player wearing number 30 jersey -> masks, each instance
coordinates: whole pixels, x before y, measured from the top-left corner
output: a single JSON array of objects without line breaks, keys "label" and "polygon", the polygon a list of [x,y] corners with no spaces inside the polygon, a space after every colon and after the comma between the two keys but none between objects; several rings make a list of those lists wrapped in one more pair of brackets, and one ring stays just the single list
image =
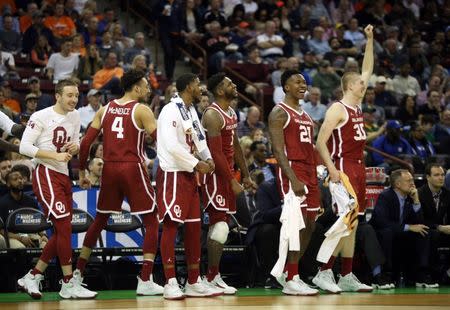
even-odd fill
[{"label": "player wearing number 30 jersey", "polygon": [[142,270],[138,282],[137,295],[151,295],[162,294],[163,288],[153,282],[151,275],[157,247],[158,224],[154,191],[151,186],[149,176],[145,165],[144,148],[145,134],[154,135],[156,128],[156,121],[151,110],[145,105],[138,103],[146,100],[151,92],[143,71],[131,70],[124,74],[121,80],[121,85],[125,92],[123,97],[112,101],[98,111],[80,146],[80,187],[85,188],[90,188],[90,181],[85,177],[85,172],[90,145],[102,129],[103,133],[103,159],[105,163],[102,172],[101,185],[97,207],[97,214],[85,237],[83,245],[77,265],[77,271],[83,274],[87,261],[94,246],[111,213],[121,213],[121,208],[124,198],[127,198],[132,213],[141,215],[145,230],[145,234],[143,247],[144,259]]}]

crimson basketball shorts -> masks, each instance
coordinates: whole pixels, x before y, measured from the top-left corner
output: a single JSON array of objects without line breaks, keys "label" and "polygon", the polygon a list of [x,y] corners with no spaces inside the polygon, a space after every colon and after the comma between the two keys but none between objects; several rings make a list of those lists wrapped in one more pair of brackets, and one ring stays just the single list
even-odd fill
[{"label": "crimson basketball shorts", "polygon": [[[316,169],[315,165],[306,164],[302,162],[298,161],[290,161],[290,165],[298,179],[306,185],[308,190],[308,194],[306,194],[306,200],[302,203],[306,205],[304,207],[302,204],[302,212],[303,216],[313,220],[315,220],[316,217],[320,208],[320,194],[318,188],[318,183]],[[288,192],[291,186],[289,179],[285,176],[281,169],[278,166],[277,171],[277,182],[281,196],[284,200],[284,197]]]},{"label": "crimson basketball shorts", "polygon": [[43,165],[38,165],[33,172],[32,183],[33,190],[44,212],[49,219],[57,219],[72,216],[72,187],[70,178],[66,175],[50,169]]},{"label": "crimson basketball shorts", "polygon": [[156,204],[155,194],[149,178],[147,170],[143,164],[136,162],[105,162],[102,173],[100,191],[97,206],[97,212],[104,213],[122,213],[122,205],[125,198],[127,199],[132,214],[142,214],[154,212]]},{"label": "crimson basketball shorts", "polygon": [[334,162],[337,169],[344,172],[349,178],[349,180],[356,194],[359,207],[359,215],[363,215],[365,211],[366,205],[366,175],[365,166],[362,160],[356,160],[342,159],[342,158]]},{"label": "crimson basketball shorts", "polygon": [[159,220],[162,222],[167,215],[173,221],[182,223],[187,222],[200,222],[200,201],[198,191],[197,179],[195,173],[182,171],[170,172],[164,171],[159,167],[158,167],[156,179],[157,189],[157,196]]},{"label": "crimson basketball shorts", "polygon": [[222,178],[218,177],[216,173],[202,175],[202,199],[209,216],[210,225],[213,225],[218,222],[222,221],[226,222],[228,219],[228,214],[232,214],[236,213],[236,198],[230,183]]}]

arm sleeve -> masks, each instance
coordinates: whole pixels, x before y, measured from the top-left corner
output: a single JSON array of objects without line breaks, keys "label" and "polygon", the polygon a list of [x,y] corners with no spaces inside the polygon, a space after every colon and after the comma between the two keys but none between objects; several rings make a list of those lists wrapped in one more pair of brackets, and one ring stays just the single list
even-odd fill
[{"label": "arm sleeve", "polygon": [[4,131],[9,135],[11,135],[11,130],[14,124],[15,124],[7,115],[0,111],[0,128]]},{"label": "arm sleeve", "polygon": [[90,127],[87,131],[85,136],[81,142],[80,147],[79,157],[80,165],[80,170],[85,170],[87,167],[87,161],[89,153],[89,150],[92,143],[98,135],[100,132],[100,130],[92,127]]},{"label": "arm sleeve", "polygon": [[210,150],[208,147],[199,154],[202,160],[207,161],[205,160],[211,159],[213,158],[211,154]]},{"label": "arm sleeve", "polygon": [[[381,151],[385,151],[382,148],[382,144],[383,138],[381,137],[377,139],[376,139],[372,144],[373,147]],[[372,155],[372,157],[375,163],[378,164],[383,162],[385,158],[377,153],[373,152]]]},{"label": "arm sleeve", "polygon": [[421,210],[421,204],[420,202],[416,204],[411,205],[413,206],[413,208],[414,212],[417,213]]},{"label": "arm sleeve", "polygon": [[47,65],[47,68],[51,68],[54,69],[55,65],[55,54],[52,54],[49,58]]},{"label": "arm sleeve", "polygon": [[29,157],[34,158],[39,150],[39,148],[35,146],[35,144],[43,129],[42,125],[38,119],[32,116],[28,123],[23,135],[19,148],[20,154],[25,155]]},{"label": "arm sleeve", "polygon": [[215,165],[215,172],[221,177],[226,179],[227,181],[231,181],[233,178],[233,176],[228,163],[224,154],[222,150],[222,137],[220,135],[212,137],[208,137],[209,141],[209,145]]}]

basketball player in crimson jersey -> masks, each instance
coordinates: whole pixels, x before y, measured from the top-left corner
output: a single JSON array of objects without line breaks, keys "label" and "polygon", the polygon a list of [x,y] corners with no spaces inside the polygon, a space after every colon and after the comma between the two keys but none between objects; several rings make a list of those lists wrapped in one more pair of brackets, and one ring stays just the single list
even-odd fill
[{"label": "basketball player in crimson jersey", "polygon": [[[313,142],[314,124],[312,118],[299,106],[299,100],[303,98],[307,88],[305,78],[296,70],[286,70],[281,77],[281,84],[286,95],[284,101],[275,106],[269,116],[269,130],[271,137],[274,154],[279,166],[278,181],[281,196],[284,197],[290,189],[298,196],[306,196],[305,205],[300,206],[305,224],[305,228],[300,231],[300,241],[301,251],[289,251],[287,259],[287,279],[282,292],[289,295],[317,295],[318,291],[309,287],[299,278],[298,271],[299,260],[307,247],[314,229],[315,218],[320,207],[320,199],[319,195]],[[305,185],[307,189],[306,194]]]},{"label": "basketball player in crimson jersey", "polygon": [[[365,208],[365,191],[366,187],[363,149],[367,138],[364,129],[363,115],[361,109],[361,104],[374,66],[373,45],[373,27],[369,25],[364,29],[367,39],[362,67],[362,74],[351,72],[345,73],[341,80],[341,84],[343,92],[343,99],[332,104],[328,110],[318,136],[316,146],[324,162],[328,169],[331,182],[340,182],[339,170],[344,172],[348,177],[356,193],[360,216],[364,214]],[[318,286],[327,291],[335,293],[342,291],[367,292],[373,288],[360,282],[352,272],[352,262],[354,251],[356,227],[350,235],[341,239],[329,261],[323,265],[313,281]],[[339,282],[336,286],[332,270],[335,258],[340,252],[342,260],[341,275]]]},{"label": "basketball player in crimson jersey", "polygon": [[35,165],[32,181],[33,189],[44,212],[52,223],[54,228],[54,233],[44,248],[41,256],[34,269],[18,281],[18,286],[35,299],[41,298],[40,283],[50,260],[58,256],[61,266],[63,277],[59,294],[63,299],[73,298],[78,299],[93,298],[98,294],[84,288],[76,277],[72,276],[71,220],[72,216],[72,190],[67,163],[74,155],[78,154],[79,146],[80,118],[75,108],[78,101],[78,86],[76,82],[69,80],[60,80],[55,87],[56,97],[56,104],[33,114],[28,123],[20,145],[20,153],[32,158]]},{"label": "basketball player in crimson jersey", "polygon": [[80,187],[89,188],[91,184],[85,173],[90,146],[102,129],[103,135],[103,157],[104,163],[96,217],[86,234],[75,273],[81,277],[91,252],[108,220],[111,213],[121,213],[121,207],[125,196],[130,204],[131,213],[141,215],[145,231],[143,247],[144,259],[141,274],[138,278],[137,295],[157,295],[163,293],[163,288],[154,282],[152,276],[153,263],[157,249],[158,229],[155,195],[144,163],[145,159],[144,150],[145,134],[154,135],[156,128],[156,121],[150,108],[140,102],[145,101],[150,93],[150,88],[143,71],[131,70],[124,74],[121,80],[121,85],[125,92],[123,98],[112,100],[97,112],[81,144],[80,151]]},{"label": "basketball player in crimson jersey", "polygon": [[208,89],[215,96],[215,102],[206,108],[202,118],[202,123],[207,133],[207,142],[215,164],[215,172],[203,175],[202,186],[205,209],[209,215],[209,228],[207,244],[208,250],[208,270],[207,279],[209,284],[221,288],[226,295],[235,294],[237,290],[224,282],[219,273],[219,266],[224,244],[226,242],[229,231],[228,223],[228,214],[236,214],[236,195],[242,192],[243,188],[233,176],[235,160],[241,172],[243,184],[249,189],[256,187],[249,177],[248,168],[240,146],[237,134],[235,130],[237,126],[237,117],[234,111],[230,106],[230,102],[237,97],[236,85],[223,73],[219,73],[212,76],[208,81]]}]

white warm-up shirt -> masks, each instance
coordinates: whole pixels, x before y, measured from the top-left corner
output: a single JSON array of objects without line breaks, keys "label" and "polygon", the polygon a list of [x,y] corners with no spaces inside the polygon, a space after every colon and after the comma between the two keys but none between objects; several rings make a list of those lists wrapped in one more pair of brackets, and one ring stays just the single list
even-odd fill
[{"label": "white warm-up shirt", "polygon": [[68,175],[68,167],[67,163],[48,159],[34,158],[38,150],[42,150],[58,152],[66,152],[64,145],[70,141],[79,146],[80,140],[80,121],[79,112],[75,110],[64,115],[58,113],[54,111],[54,105],[45,109],[39,111],[32,114],[22,138],[20,146],[20,153],[33,158],[34,165],[41,164],[52,170]]},{"label": "white warm-up shirt", "polygon": [[9,135],[11,135],[11,130],[15,123],[10,119],[7,115],[0,111],[0,129],[1,129]]},{"label": "white warm-up shirt", "polygon": [[[178,108],[175,102],[171,101],[163,108],[158,118],[157,133],[157,153],[160,163],[161,170],[169,172],[182,171],[193,172],[195,167],[199,161],[194,155],[192,151],[192,143],[188,144],[188,141],[192,141],[190,134],[186,134],[182,125],[182,117]],[[211,158],[209,148],[205,153],[203,160]]]}]

